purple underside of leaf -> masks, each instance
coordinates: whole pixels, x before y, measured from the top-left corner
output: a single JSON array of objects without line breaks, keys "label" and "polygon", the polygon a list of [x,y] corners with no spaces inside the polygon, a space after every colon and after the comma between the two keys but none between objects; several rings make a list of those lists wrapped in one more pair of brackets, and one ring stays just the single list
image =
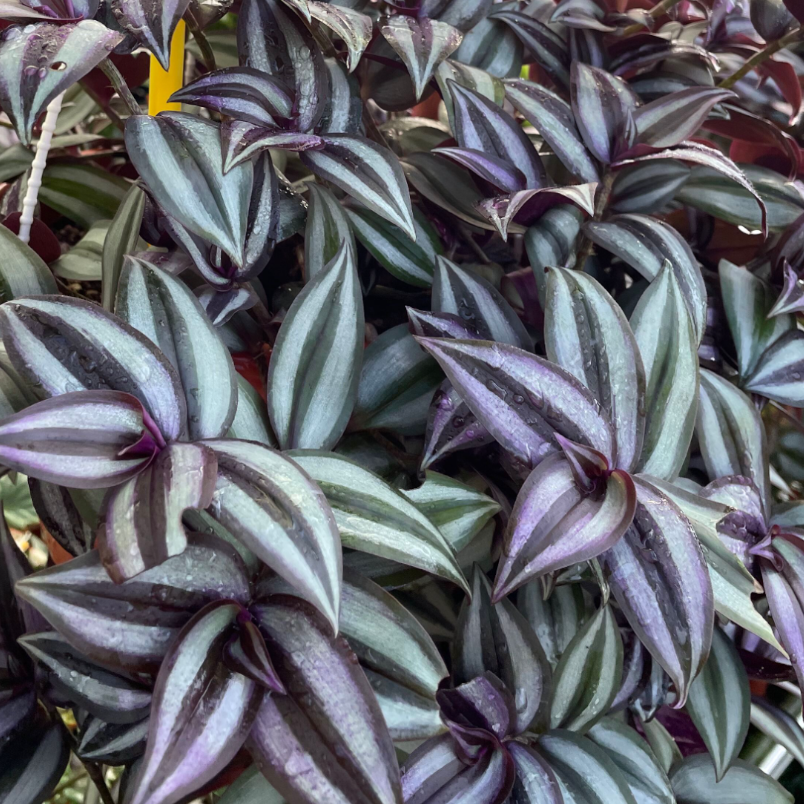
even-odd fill
[{"label": "purple underside of leaf", "polygon": [[311,149],[322,149],[325,144],[324,139],[319,135],[282,130],[239,120],[226,119],[221,125],[221,143],[223,158],[223,172],[226,173],[260,153],[268,149],[275,149],[301,152]]},{"label": "purple underside of leaf", "polygon": [[484,341],[468,341],[419,338],[418,342],[435,357],[462,398],[487,430],[526,467],[533,467],[557,448],[552,433],[558,432],[580,443],[586,443],[607,455],[611,454],[613,441],[609,423],[600,411],[600,407],[576,380],[554,364],[512,346]]},{"label": "purple underside of leaf", "polygon": [[494,600],[499,600],[530,579],[599,555],[616,543],[631,523],[636,505],[636,492],[630,475],[618,470],[610,474],[601,495],[584,496],[578,486],[570,462],[561,454],[546,459],[532,472],[519,494],[508,525],[502,559],[495,582]]},{"label": "purple underside of leaf", "polygon": [[785,259],[783,267],[784,273],[784,284],[779,296],[768,314],[768,317],[782,315],[788,313],[796,313],[804,311],[804,283],[802,283],[797,274]]},{"label": "purple underside of leaf", "polygon": [[525,188],[525,178],[521,171],[510,162],[494,155],[470,148],[441,147],[435,148],[431,152],[448,158],[471,171],[480,178],[494,185],[502,191],[512,193]]},{"label": "purple underside of leaf", "polygon": [[39,402],[0,422],[0,461],[8,467],[25,473],[38,479],[78,488],[104,488],[127,480],[145,469],[159,447],[149,427],[141,402],[131,395],[114,391],[79,391]]}]

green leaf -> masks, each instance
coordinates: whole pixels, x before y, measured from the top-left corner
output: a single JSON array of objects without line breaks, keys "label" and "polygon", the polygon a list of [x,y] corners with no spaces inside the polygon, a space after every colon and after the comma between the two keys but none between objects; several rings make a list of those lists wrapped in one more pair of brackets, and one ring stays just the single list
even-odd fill
[{"label": "green leaf", "polygon": [[553,728],[563,727],[575,731],[585,731],[606,714],[620,687],[623,664],[623,649],[621,636],[611,608],[607,604],[585,623],[567,647],[555,670],[550,720]]},{"label": "green leaf", "polygon": [[102,302],[105,309],[113,311],[120,274],[122,270],[124,256],[145,248],[144,242],[140,247],[139,233],[145,206],[145,192],[137,185],[132,185],[119,207],[107,230],[101,253],[102,293]]},{"label": "green leaf", "polygon": [[7,227],[0,225],[0,251],[3,257],[0,263],[0,301],[4,302],[22,296],[32,295],[53,294],[58,292],[57,286],[48,267],[35,252]]},{"label": "green leaf", "polygon": [[716,771],[716,779],[720,781],[742,748],[749,727],[750,695],[748,678],[733,642],[719,628],[715,628],[710,655],[701,672],[690,687],[687,703],[687,709],[712,756]]},{"label": "green leaf", "polygon": [[240,775],[224,792],[216,804],[285,804],[285,800],[270,784],[256,766],[252,766]]},{"label": "green leaf", "polygon": [[52,265],[52,269],[55,275],[65,279],[81,281],[99,281],[102,275],[101,261],[104,242],[111,222],[107,220],[102,220],[95,223],[79,242],[58,258]]},{"label": "green leaf", "polygon": [[40,201],[76,223],[80,228],[87,229],[100,220],[113,218],[119,206],[130,187],[130,182],[105,170],[87,164],[54,164],[48,166],[45,170],[39,196]]},{"label": "green leaf", "polygon": [[798,763],[804,765],[804,730],[798,721],[786,711],[772,704],[766,699],[755,696],[751,701],[750,718],[751,724],[775,742],[783,746],[795,759]]},{"label": "green leaf", "polygon": [[344,208],[332,192],[324,186],[310,181],[307,185],[309,192],[309,204],[304,234],[305,238],[304,253],[305,277],[308,282],[333,259],[344,241],[348,242],[356,254],[354,239],[347,214]]}]

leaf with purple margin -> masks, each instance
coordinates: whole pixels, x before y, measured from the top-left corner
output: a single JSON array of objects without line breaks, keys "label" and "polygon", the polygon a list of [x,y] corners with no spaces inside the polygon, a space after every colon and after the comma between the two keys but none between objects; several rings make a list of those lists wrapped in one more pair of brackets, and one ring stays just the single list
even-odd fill
[{"label": "leaf with purple margin", "polygon": [[186,429],[186,406],[178,375],[168,361],[148,339],[131,327],[96,305],[74,298],[62,296],[39,296],[18,300],[1,306],[3,340],[11,362],[22,377],[42,396],[54,397],[68,392],[88,389],[126,392],[139,399],[166,439],[173,440],[183,435]]},{"label": "leaf with purple margin", "polygon": [[0,800],[22,804],[39,804],[50,797],[68,765],[70,757],[70,738],[62,721],[58,717],[51,723],[36,722],[7,744],[0,753]]},{"label": "leaf with purple margin", "polygon": [[768,463],[767,444],[763,422],[757,409],[745,394],[725,379],[705,369],[700,369],[700,395],[696,426],[696,431],[702,456],[708,473],[712,480],[731,475],[741,475],[752,480],[759,490],[766,513],[770,509],[771,498]]},{"label": "leaf with purple margin", "polygon": [[630,148],[633,143],[636,132],[632,116],[637,106],[638,98],[628,85],[619,78],[596,67],[574,61],[571,71],[572,109],[582,138],[592,155],[605,165],[610,164]]},{"label": "leaf with purple margin", "polygon": [[554,92],[530,81],[516,79],[505,81],[505,96],[525,118],[529,122],[535,127],[565,167],[578,178],[586,182],[599,182],[599,173],[580,136],[570,104]]},{"label": "leaf with purple margin", "polygon": [[483,180],[493,185],[501,191],[512,193],[525,188],[525,175],[508,160],[490,153],[470,148],[448,147],[440,147],[432,149],[432,153],[443,156],[464,167]]},{"label": "leaf with purple margin", "polygon": [[365,676],[345,639],[332,637],[327,631],[327,625],[304,603],[295,598],[279,595],[252,609],[289,695],[265,697],[246,745],[258,766],[275,788],[287,799],[303,804],[401,804],[399,773],[392,741],[383,721],[382,713]]},{"label": "leaf with purple margin", "polygon": [[271,149],[300,152],[310,149],[321,149],[324,145],[323,139],[316,134],[285,131],[274,128],[226,118],[221,125],[221,141],[223,157],[223,172],[227,173],[237,166],[249,161],[256,155]]},{"label": "leaf with purple margin", "polygon": [[526,252],[534,276],[540,309],[543,309],[545,300],[548,266],[567,266],[573,263],[583,216],[578,208],[565,204],[549,208],[538,221],[528,227],[525,234],[524,241]]},{"label": "leaf with purple margin", "polygon": [[566,804],[558,781],[546,760],[540,755],[535,747],[512,741],[507,746],[508,751],[512,758],[516,768],[516,777],[509,804]]},{"label": "leaf with purple margin", "polygon": [[476,205],[479,212],[493,224],[505,241],[510,231],[514,231],[513,221],[526,225],[540,220],[545,213],[555,206],[571,204],[591,216],[594,211],[594,201],[597,185],[593,183],[561,187],[547,187],[535,190],[525,190],[494,198],[486,199]]},{"label": "leaf with purple margin", "polygon": [[333,259],[341,247],[342,242],[348,241],[352,249],[352,253],[356,253],[354,237],[348,216],[344,208],[329,188],[321,184],[310,181],[307,185],[309,191],[307,216],[304,237],[304,270],[305,278],[308,282]]},{"label": "leaf with purple margin", "polygon": [[804,395],[801,379],[804,374],[804,334],[796,329],[785,334],[774,343],[762,354],[759,364],[751,374],[745,378],[743,383],[745,390],[770,398],[782,404],[799,408],[804,407]]},{"label": "leaf with purple margin", "polygon": [[353,72],[357,66],[364,51],[372,39],[373,21],[371,17],[347,6],[341,6],[316,0],[310,0],[306,4],[311,17],[327,27],[338,38],[346,45],[348,53],[347,62],[348,72]]},{"label": "leaf with purple margin", "polygon": [[61,25],[42,23],[23,28],[11,27],[4,31],[0,40],[0,106],[8,115],[22,143],[30,146],[34,124],[50,102],[97,66],[123,40],[120,34],[93,20],[83,20],[78,22]]},{"label": "leaf with purple margin", "polygon": [[646,413],[645,436],[638,465],[640,471],[668,481],[678,476],[687,457],[694,429],[699,393],[697,340],[693,330],[693,323],[681,289],[671,265],[668,260],[660,273],[643,294],[631,318],[631,325],[646,372]]},{"label": "leaf with purple margin", "polygon": [[447,59],[441,63],[435,71],[435,78],[446,109],[449,126],[448,131],[455,131],[454,108],[448,82],[453,81],[480,94],[501,106],[506,98],[502,81],[484,70],[456,59]]},{"label": "leaf with purple margin", "polygon": [[210,109],[223,115],[260,126],[277,128],[278,120],[285,121],[292,117],[294,100],[291,90],[280,80],[252,67],[233,67],[219,70],[204,75],[173,93],[169,101],[175,103],[185,103]]},{"label": "leaf with purple margin", "polygon": [[494,599],[500,599],[531,579],[597,556],[612,547],[631,524],[636,503],[634,483],[628,474],[620,470],[613,471],[606,479],[603,488],[597,493],[587,496],[579,488],[570,464],[562,454],[547,457],[532,471],[519,493],[506,530],[502,555],[495,582]]},{"label": "leaf with purple margin", "polygon": [[374,212],[361,206],[353,204],[346,208],[346,213],[354,231],[360,241],[378,262],[395,277],[409,284],[421,287],[428,287],[432,284],[434,267],[437,256],[443,252],[443,246],[435,229],[418,207],[413,207],[413,217],[416,234],[415,241],[393,224],[389,223]]},{"label": "leaf with purple margin", "polygon": [[230,427],[236,411],[237,397],[234,365],[229,352],[195,296],[183,282],[145,261],[128,256],[120,277],[115,311],[118,316],[143,334],[162,351],[179,373],[187,404],[189,436],[190,440],[221,437]]},{"label": "leaf with purple margin", "polygon": [[169,0],[165,3],[158,0],[111,0],[111,7],[116,21],[127,34],[133,36],[136,41],[152,53],[165,71],[169,70],[172,38],[179,22],[188,8],[189,0]]},{"label": "leaf with purple margin", "polygon": [[605,751],[623,775],[635,799],[646,804],[675,804],[670,781],[648,743],[637,731],[611,717],[606,717],[592,728],[587,736],[597,745]]},{"label": "leaf with purple margin", "polygon": [[524,13],[504,8],[489,14],[488,20],[501,20],[511,28],[524,45],[538,65],[544,69],[559,86],[569,88],[570,82],[569,63],[570,59],[566,44],[562,38],[544,23]]},{"label": "leaf with purple margin", "polygon": [[783,287],[771,310],[767,313],[768,317],[784,315],[791,313],[795,314],[804,311],[804,284],[785,258],[783,262],[784,280]]},{"label": "leaf with purple margin", "polygon": [[358,657],[381,707],[385,721],[394,740],[426,739],[444,730],[435,699],[435,695],[441,681],[448,676],[448,671],[434,643],[423,627],[405,607],[381,587],[349,569],[345,574],[341,600],[340,633],[346,638]]},{"label": "leaf with purple margin", "polygon": [[615,434],[616,448],[612,454],[607,454],[615,467],[632,471],[640,458],[645,426],[645,404],[646,382],[643,364],[636,341],[624,313],[600,284],[584,273],[554,267],[548,274],[545,310],[545,343],[548,357],[588,387],[592,395],[609,415]]},{"label": "leaf with purple margin", "polygon": [[747,736],[749,725],[751,699],[748,676],[733,641],[719,628],[714,628],[712,648],[708,661],[690,687],[686,708],[709,751],[716,770],[716,780],[720,781],[740,752]]},{"label": "leaf with purple margin", "polygon": [[51,687],[61,696],[107,722],[123,724],[138,722],[148,715],[151,703],[151,692],[146,687],[127,678],[110,672],[95,664],[79,653],[57,633],[53,631],[23,636],[19,642],[25,650],[38,664]]},{"label": "leaf with purple margin", "polygon": [[301,161],[318,176],[332,183],[392,223],[398,226],[414,240],[416,236],[408,188],[400,163],[393,152],[365,138],[347,135],[329,135],[323,137],[324,145],[323,149],[306,151],[300,154]]},{"label": "leaf with purple margin", "polygon": [[250,679],[226,669],[221,660],[224,646],[234,630],[237,616],[242,609],[236,602],[218,601],[209,604],[190,620],[167,652],[156,680],[146,752],[127,794],[128,804],[175,804],[211,780],[229,764],[244,743],[257,713],[263,694],[262,688]]},{"label": "leaf with purple margin", "polygon": [[618,543],[600,558],[615,598],[636,634],[673,681],[677,694],[676,709],[684,705],[690,685],[707,659],[711,643],[714,618],[714,604],[712,587],[703,553],[694,530],[679,508],[657,489],[641,478],[635,478],[638,502],[633,524]]},{"label": "leaf with purple margin", "polygon": [[161,438],[137,399],[128,394],[112,391],[82,391],[63,395],[37,403],[0,422],[0,462],[7,467],[45,481],[80,488],[103,488],[126,481],[144,469],[151,461]]},{"label": "leaf with purple margin", "polygon": [[273,348],[268,377],[268,411],[281,449],[333,449],[345,430],[357,398],[365,332],[362,291],[357,273],[355,255],[346,240],[330,262],[310,280],[293,302],[282,323]]},{"label": "leaf with purple margin", "polygon": [[416,506],[378,476],[345,457],[322,451],[294,451],[289,454],[310,476],[325,495],[334,515],[344,546],[413,566],[449,580],[468,592],[468,585],[458,565],[451,547],[442,534]]},{"label": "leaf with purple margin", "polygon": [[489,432],[526,467],[532,467],[557,448],[553,433],[558,432],[575,441],[586,443],[606,454],[612,454],[613,438],[610,424],[589,392],[571,375],[552,363],[515,347],[486,341],[445,340],[419,337],[418,342],[435,357],[462,398]]},{"label": "leaf with purple margin", "polygon": [[456,315],[472,327],[481,339],[503,343],[529,350],[533,349],[533,340],[510,305],[489,281],[479,275],[457,265],[444,257],[438,256],[436,262],[436,269],[433,279],[432,308],[434,312]]},{"label": "leaf with purple margin", "polygon": [[538,729],[546,725],[551,688],[551,668],[536,636],[521,613],[506,599],[494,604],[491,600],[491,584],[479,566],[474,565],[472,577],[472,599],[464,599],[456,628],[456,636],[453,645],[453,677],[456,684],[466,683],[487,672],[495,674],[509,690],[516,691],[514,718],[511,727],[512,734],[519,734],[530,728]]},{"label": "leaf with purple margin", "polygon": [[638,271],[642,276],[651,281],[659,274],[666,259],[670,262],[689,308],[693,320],[698,343],[702,339],[706,323],[707,293],[700,267],[690,247],[677,231],[665,222],[642,214],[625,214],[614,216],[606,221],[590,221],[584,225],[584,231],[593,242],[611,252]]},{"label": "leaf with purple margin", "polygon": [[738,759],[720,782],[717,782],[714,764],[708,754],[697,754],[686,757],[678,766],[674,767],[670,775],[677,804],[729,804],[740,801],[760,801],[764,804],[794,804],[793,796],[777,781],[754,765],[742,760]]},{"label": "leaf with purple margin", "polygon": [[295,128],[303,133],[310,133],[321,119],[326,103],[328,73],[321,50],[306,22],[295,12],[276,0],[246,0],[242,5],[238,18],[237,37],[237,49],[241,64],[267,73],[295,87]]},{"label": "leaf with purple margin", "polygon": [[369,345],[365,351],[357,401],[352,419],[349,426],[350,430],[387,429],[404,434],[415,435],[424,433],[430,404],[437,387],[443,380],[443,375],[436,362],[421,349],[409,332],[407,325],[401,324],[385,331]]},{"label": "leaf with purple margin", "polygon": [[691,87],[677,92],[672,92],[637,109],[633,115],[637,130],[637,142],[659,148],[673,147],[695,134],[716,104],[736,96],[734,92],[713,87]]},{"label": "leaf with purple margin", "polygon": [[503,160],[520,171],[525,177],[525,188],[536,189],[543,187],[547,182],[546,172],[534,146],[517,122],[498,105],[481,94],[452,81],[447,81],[452,98],[454,113],[455,137],[460,147],[480,151]]},{"label": "leaf with purple margin", "polygon": [[716,149],[690,141],[686,141],[673,148],[668,148],[660,151],[622,159],[613,164],[614,168],[661,159],[674,159],[704,166],[716,171],[730,179],[753,196],[760,208],[762,233],[768,235],[767,206],[745,174],[735,163]]},{"label": "leaf with purple margin", "polygon": [[100,664],[133,672],[148,672],[157,669],[172,642],[194,613],[210,601],[226,599],[246,604],[250,597],[249,581],[242,560],[233,548],[217,538],[196,534],[190,538],[187,549],[181,554],[123,584],[115,584],[104,569],[96,550],[63,564],[46,569],[17,583],[17,596],[37,609],[74,648]]},{"label": "leaf with purple margin", "polygon": [[217,486],[209,513],[249,549],[325,615],[333,630],[337,631],[341,578],[341,544],[335,520],[322,491],[294,461],[262,445],[249,442],[226,440],[211,440],[204,443],[217,454],[219,471]]},{"label": "leaf with purple margin", "polygon": [[611,606],[605,605],[584,624],[567,647],[555,670],[553,681],[553,695],[550,716],[551,728],[563,727],[582,734],[607,713],[620,687],[623,667],[623,648],[621,636]]},{"label": "leaf with purple margin", "polygon": [[389,18],[381,27],[381,33],[400,57],[408,69],[415,88],[416,100],[420,99],[437,66],[459,46],[463,37],[461,32],[446,22],[423,17],[418,20],[410,16],[396,15]]},{"label": "leaf with purple margin", "polygon": [[248,211],[253,181],[253,168],[250,163],[242,164],[223,174],[220,128],[217,124],[199,117],[178,112],[164,112],[156,116],[130,116],[126,122],[125,143],[133,164],[162,208],[193,234],[225,251],[238,268],[243,266]]},{"label": "leaf with purple margin", "polygon": [[630,790],[627,780],[607,753],[591,740],[568,730],[558,729],[549,732],[540,738],[535,747],[541,757],[545,759],[558,781],[565,802],[582,802],[586,804],[638,804]]},{"label": "leaf with purple margin", "polygon": [[121,583],[183,552],[187,545],[187,535],[181,518],[188,509],[203,510],[211,504],[216,484],[217,464],[214,453],[206,447],[196,444],[172,443],[160,452],[149,466],[137,476],[110,491],[107,496],[101,525],[98,532],[97,545],[103,563],[114,582]]}]

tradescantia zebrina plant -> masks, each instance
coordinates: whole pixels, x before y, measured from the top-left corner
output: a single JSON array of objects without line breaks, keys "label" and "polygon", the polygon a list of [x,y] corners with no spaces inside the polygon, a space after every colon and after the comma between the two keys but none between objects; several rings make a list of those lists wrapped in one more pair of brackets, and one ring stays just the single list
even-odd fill
[{"label": "tradescantia zebrina plant", "polygon": [[[16,804],[92,800],[120,804],[782,804],[802,797],[804,604],[804,197],[801,122],[804,6],[796,0],[687,1],[295,0],[0,0],[0,106],[7,117],[0,152],[0,468],[28,490],[39,523],[22,533],[0,519],[0,801]],[[181,20],[189,33],[176,110],[146,115],[148,51],[166,69]],[[29,246],[15,234],[34,209]]]}]

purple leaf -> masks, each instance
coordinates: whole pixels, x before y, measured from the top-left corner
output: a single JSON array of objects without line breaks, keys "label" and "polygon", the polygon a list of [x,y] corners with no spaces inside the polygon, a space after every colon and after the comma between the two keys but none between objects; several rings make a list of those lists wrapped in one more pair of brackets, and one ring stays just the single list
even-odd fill
[{"label": "purple leaf", "polygon": [[399,160],[391,151],[365,138],[346,135],[330,135],[323,137],[324,145],[323,149],[301,152],[301,161],[318,176],[331,182],[375,212],[399,227],[413,240],[416,236],[408,188]]},{"label": "purple leaf", "polygon": [[526,190],[515,192],[509,195],[486,199],[476,205],[479,212],[493,224],[503,238],[507,240],[508,232],[514,230],[512,224],[515,219],[518,223],[525,224],[537,222],[548,210],[558,205],[572,204],[583,212],[592,215],[594,211],[594,198],[597,185],[593,183],[563,187],[547,187],[535,190]]},{"label": "purple leaf", "polygon": [[514,716],[514,701],[511,693],[500,680],[492,672],[485,672],[469,681],[459,685],[454,689],[442,689],[437,694],[437,699],[441,708],[445,722],[456,740],[469,757],[484,743],[494,745],[494,738],[502,740],[517,733],[512,731]]},{"label": "purple leaf", "polygon": [[525,178],[523,173],[508,160],[483,151],[470,148],[446,147],[440,147],[432,149],[432,153],[443,156],[466,168],[483,180],[493,185],[502,191],[512,193],[525,188]]},{"label": "purple leaf", "polygon": [[556,449],[553,433],[558,432],[576,441],[588,444],[608,455],[612,454],[613,438],[610,425],[591,395],[577,380],[558,366],[515,347],[491,342],[419,338],[419,343],[437,359],[460,396],[495,439],[518,459],[526,469],[534,466]]},{"label": "purple leaf", "polygon": [[147,716],[151,703],[151,692],[142,685],[103,669],[79,654],[58,634],[53,631],[23,636],[19,642],[29,655],[36,661],[46,677],[49,685],[61,696],[107,722],[126,724],[137,722]]},{"label": "purple leaf", "polygon": [[241,65],[259,70],[295,87],[295,129],[303,133],[311,133],[321,119],[326,104],[328,73],[321,50],[306,22],[290,8],[277,0],[245,0],[238,15],[237,48]]},{"label": "purple leaf", "polygon": [[635,478],[638,503],[633,524],[618,543],[600,558],[615,597],[634,631],[674,682],[677,694],[676,708],[683,706],[691,683],[707,659],[711,643],[714,618],[713,593],[708,571],[698,539],[690,523],[675,504],[643,479]]},{"label": "purple leaf", "polygon": [[234,536],[322,612],[336,633],[342,571],[340,538],[332,512],[321,490],[294,461],[260,444],[230,440],[215,440],[204,442],[217,454],[219,474],[210,514]]},{"label": "purple leaf", "polygon": [[783,260],[784,281],[783,288],[768,314],[768,317],[778,316],[790,313],[798,313],[804,311],[804,285],[788,262]]},{"label": "purple leaf", "polygon": [[286,690],[282,682],[277,675],[262,635],[257,626],[249,619],[250,615],[241,612],[238,621],[239,633],[230,638],[224,649],[224,663],[232,670],[251,679],[268,690],[281,695],[286,694]]},{"label": "purple leaf", "polygon": [[77,488],[103,488],[123,482],[139,473],[150,463],[162,440],[160,435],[137,399],[128,394],[112,391],[79,391],[39,402],[0,422],[0,461],[6,466],[41,480]]},{"label": "purple leaf", "polygon": [[187,545],[187,536],[181,519],[188,509],[205,509],[211,504],[216,485],[217,463],[214,453],[206,447],[196,444],[173,443],[160,452],[152,463],[136,477],[110,491],[106,499],[103,520],[99,530],[97,545],[104,565],[113,581],[121,583],[183,552]]},{"label": "purple leaf", "polygon": [[236,167],[249,161],[256,155],[270,149],[276,149],[301,152],[310,149],[319,149],[324,147],[324,140],[319,135],[280,130],[239,120],[227,119],[221,123],[221,141],[223,156],[223,172],[227,173]]},{"label": "purple leaf", "polygon": [[488,20],[500,20],[508,25],[522,42],[533,58],[561,88],[568,88],[570,84],[569,64],[570,59],[566,44],[559,34],[537,19],[522,12],[502,8],[488,15]]},{"label": "purple leaf", "polygon": [[118,23],[124,31],[134,37],[139,43],[153,54],[166,72],[169,68],[172,38],[178,24],[188,7],[190,0],[169,0],[162,2],[155,0],[112,0],[113,13]]},{"label": "purple leaf", "polygon": [[467,320],[458,314],[446,312],[429,312],[406,307],[410,324],[410,330],[414,335],[424,337],[462,339],[479,339],[473,320]]},{"label": "purple leaf", "polygon": [[149,726],[148,717],[133,724],[112,724],[89,715],[82,724],[80,741],[74,752],[84,761],[96,762],[117,766],[130,764],[144,754]]},{"label": "purple leaf", "polygon": [[677,145],[695,134],[716,104],[736,96],[734,92],[710,87],[692,87],[676,92],[672,92],[637,109],[633,115],[637,130],[637,142],[659,148],[667,148]]},{"label": "purple leaf", "polygon": [[178,375],[168,361],[146,337],[95,304],[67,296],[38,296],[3,304],[1,317],[3,340],[11,362],[23,378],[43,395],[54,397],[68,392],[89,389],[108,389],[128,393],[139,399],[158,427],[165,440],[176,440],[186,431],[186,407]]},{"label": "purple leaf", "polygon": [[[36,691],[33,684],[4,684],[4,689],[0,693],[0,747],[13,743],[12,738],[18,736],[28,726],[33,722],[39,706]],[[5,664],[9,655],[0,650],[0,668],[6,669]]]},{"label": "purple leaf", "polygon": [[243,266],[248,209],[252,191],[253,168],[248,162],[223,173],[220,129],[217,124],[192,115],[175,112],[164,112],[156,116],[131,116],[126,121],[125,143],[132,162],[161,207],[191,233],[221,248],[238,268]]},{"label": "purple leaf", "polygon": [[293,113],[294,98],[291,90],[279,79],[251,67],[232,67],[206,74],[175,92],[168,100],[173,103],[185,103],[210,109],[222,115],[259,126],[277,128],[277,118],[282,121],[289,120]]},{"label": "purple leaf", "polygon": [[284,318],[274,345],[268,373],[268,412],[281,449],[332,449],[344,433],[356,401],[362,361],[365,330],[362,293],[354,253],[348,242],[343,243],[334,257],[299,293]]},{"label": "purple leaf", "polygon": [[263,696],[261,687],[241,674],[228,671],[221,662],[224,647],[234,629],[240,606],[234,602],[218,601],[208,605],[191,619],[168,651],[158,674],[154,691],[146,753],[126,797],[129,804],[175,804],[211,780],[229,764],[245,742]]},{"label": "purple leaf", "polygon": [[488,671],[501,679],[506,688],[516,692],[511,733],[519,734],[530,728],[536,729],[545,726],[551,688],[551,668],[539,642],[529,624],[511,602],[505,599],[494,605],[491,601],[491,585],[480,567],[474,565],[472,579],[472,598],[464,600],[456,629],[456,636],[453,648],[453,676],[456,684],[466,683]]},{"label": "purple leaf", "polygon": [[433,277],[432,306],[434,312],[455,315],[472,327],[480,338],[529,350],[533,349],[533,341],[518,316],[499,292],[482,276],[460,267],[444,257],[438,256],[436,262],[436,270]]},{"label": "purple leaf", "polygon": [[607,454],[613,466],[632,472],[640,457],[645,425],[645,371],[636,341],[624,313],[603,287],[595,280],[583,273],[554,267],[548,275],[545,309],[545,341],[548,357],[588,387],[592,395],[609,415],[615,435],[616,448],[613,454]]},{"label": "purple leaf", "polygon": [[674,159],[704,166],[716,171],[730,179],[751,194],[759,205],[761,213],[761,225],[762,233],[767,236],[768,226],[766,205],[744,173],[735,163],[716,149],[694,142],[680,142],[677,147],[669,148],[653,153],[644,154],[629,158],[622,158],[611,166],[616,169],[627,165],[646,162],[661,159]]},{"label": "purple leaf", "polygon": [[253,608],[280,677],[288,692],[288,696],[265,696],[247,744],[258,766],[275,788],[288,800],[305,804],[401,804],[399,773],[392,741],[384,724],[381,711],[357,659],[343,638],[332,638],[326,624],[306,603],[280,594]]},{"label": "purple leaf", "polygon": [[17,583],[16,590],[19,597],[34,606],[75,649],[102,665],[137,672],[153,671],[157,667],[180,630],[195,612],[211,601],[225,599],[248,603],[250,592],[245,566],[233,547],[214,537],[193,535],[185,552],[123,584],[115,584],[104,569],[96,550],[64,564],[41,571]]},{"label": "purple leaf", "polygon": [[636,133],[632,116],[636,108],[638,99],[632,89],[619,78],[598,68],[574,61],[571,72],[572,108],[582,138],[592,155],[604,164],[612,163],[633,144]]},{"label": "purple leaf", "polygon": [[29,487],[34,507],[44,527],[67,552],[74,556],[82,555],[92,548],[95,535],[90,525],[83,520],[72,498],[68,489],[57,485],[29,478]]},{"label": "purple leaf", "polygon": [[408,70],[414,85],[416,100],[420,99],[437,66],[459,46],[463,37],[461,32],[448,23],[423,16],[418,20],[410,16],[396,15],[389,18],[381,28],[381,33],[401,58]]},{"label": "purple leaf", "polygon": [[539,132],[565,167],[578,178],[586,182],[599,182],[598,171],[580,136],[571,107],[565,100],[555,93],[537,84],[519,79],[513,79],[505,82],[506,97],[516,108]]},{"label": "purple leaf", "polygon": [[0,43],[0,106],[8,115],[23,145],[30,145],[35,122],[51,101],[83,77],[103,60],[123,40],[120,34],[92,19],[64,25],[44,23],[23,27],[11,27],[4,31]]},{"label": "purple leaf", "polygon": [[196,298],[184,283],[145,261],[128,256],[120,277],[115,309],[117,315],[144,335],[158,347],[176,369],[180,377],[187,404],[189,439],[219,438],[226,433],[235,415],[237,400],[235,369],[229,352]]},{"label": "purple leaf", "polygon": [[612,471],[591,496],[579,490],[570,462],[561,455],[553,455],[543,461],[531,473],[519,493],[506,531],[504,547],[495,582],[494,600],[499,600],[529,580],[599,555],[613,546],[631,524],[636,503],[634,483],[628,474],[620,470]]},{"label": "purple leaf", "polygon": [[454,107],[455,136],[461,148],[479,151],[502,160],[520,171],[525,176],[525,188],[536,189],[543,187],[547,182],[546,172],[535,148],[519,124],[498,105],[481,94],[452,81],[447,81]]}]

